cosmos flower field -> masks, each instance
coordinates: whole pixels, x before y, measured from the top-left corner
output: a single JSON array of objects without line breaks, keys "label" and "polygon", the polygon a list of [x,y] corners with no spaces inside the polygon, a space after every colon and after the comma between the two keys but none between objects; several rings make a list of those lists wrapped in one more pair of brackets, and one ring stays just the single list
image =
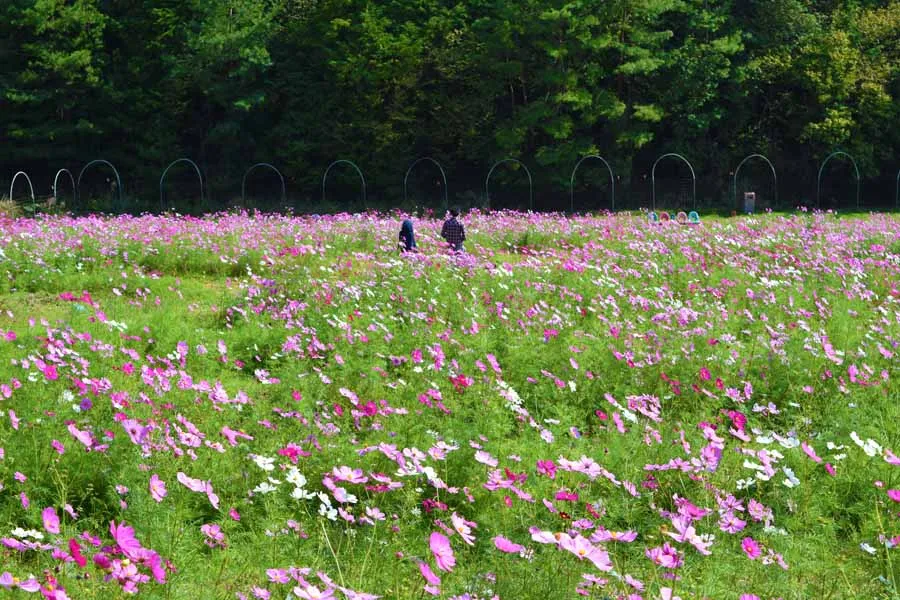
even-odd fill
[{"label": "cosmos flower field", "polygon": [[467,253],[451,256],[439,245],[440,220],[415,219],[419,254],[398,254],[399,215],[300,217],[230,214],[208,216],[54,217],[0,221],[0,592],[12,597],[74,598],[451,599],[596,598],[654,599],[897,598],[900,575],[900,217],[805,213],[704,220],[699,226],[650,225],[642,215],[565,216],[502,213],[465,215]]}]

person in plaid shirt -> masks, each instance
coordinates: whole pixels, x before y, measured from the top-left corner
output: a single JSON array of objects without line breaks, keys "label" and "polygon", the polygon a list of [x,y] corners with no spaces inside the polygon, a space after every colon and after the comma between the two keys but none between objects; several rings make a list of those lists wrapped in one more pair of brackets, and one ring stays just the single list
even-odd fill
[{"label": "person in plaid shirt", "polygon": [[463,243],[466,240],[464,226],[456,219],[459,215],[458,209],[454,208],[449,210],[450,216],[443,224],[441,232],[441,237],[445,239],[455,251],[461,251]]}]

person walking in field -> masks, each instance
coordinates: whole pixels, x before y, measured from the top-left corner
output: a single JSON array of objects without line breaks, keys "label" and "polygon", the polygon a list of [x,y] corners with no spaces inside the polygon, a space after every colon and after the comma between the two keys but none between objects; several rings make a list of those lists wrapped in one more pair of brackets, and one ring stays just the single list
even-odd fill
[{"label": "person walking in field", "polygon": [[443,224],[441,232],[441,236],[451,247],[455,251],[463,251],[463,243],[466,239],[464,226],[456,219],[459,215],[459,209],[453,208],[449,210],[450,217]]},{"label": "person walking in field", "polygon": [[415,252],[417,247],[415,239],[413,224],[410,219],[405,219],[402,223],[399,235],[399,244],[401,252]]}]

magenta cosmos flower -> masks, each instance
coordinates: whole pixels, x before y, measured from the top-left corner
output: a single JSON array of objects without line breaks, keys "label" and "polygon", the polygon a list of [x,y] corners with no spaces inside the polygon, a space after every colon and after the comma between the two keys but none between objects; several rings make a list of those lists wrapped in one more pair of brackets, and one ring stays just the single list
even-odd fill
[{"label": "magenta cosmos flower", "polygon": [[750,537],[745,537],[742,541],[742,549],[751,560],[755,560],[761,556],[762,552],[760,544]]},{"label": "magenta cosmos flower", "polygon": [[448,538],[439,532],[432,532],[429,541],[430,548],[435,557],[436,563],[439,569],[450,572],[455,565],[456,561]]}]

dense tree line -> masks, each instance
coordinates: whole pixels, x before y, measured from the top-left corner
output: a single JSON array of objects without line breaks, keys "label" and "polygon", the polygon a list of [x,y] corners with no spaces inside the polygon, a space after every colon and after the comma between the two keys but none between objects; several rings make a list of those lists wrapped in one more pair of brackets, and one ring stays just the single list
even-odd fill
[{"label": "dense tree line", "polygon": [[[741,158],[755,151],[769,156],[778,168],[782,195],[788,202],[813,201],[818,163],[834,149],[846,150],[858,159],[867,204],[893,204],[894,178],[900,163],[900,1],[886,0],[387,0],[4,0],[0,6],[0,164],[5,175],[22,168],[35,176],[38,193],[46,194],[57,168],[75,169],[93,158],[105,158],[119,166],[130,203],[155,207],[159,175],[169,162],[184,155],[197,161],[208,178],[210,204],[224,203],[240,195],[242,173],[255,162],[275,163],[284,173],[292,200],[300,206],[319,201],[323,169],[335,158],[355,159],[369,180],[369,204],[387,206],[401,203],[405,168],[419,156],[431,155],[447,169],[451,202],[482,203],[485,173],[499,158],[516,157],[532,168],[536,207],[567,207],[570,174],[580,156],[598,153],[609,160],[617,175],[617,204],[632,207],[648,203],[650,165],[663,152],[683,153],[697,169],[700,202],[727,207],[731,201],[731,174]],[[578,172],[579,202],[608,202],[608,176],[597,160]],[[421,163],[411,177],[411,190],[421,201],[439,202],[439,173],[430,163]],[[523,172],[501,166],[492,185],[523,197]],[[829,194],[848,195],[846,164],[836,160],[828,173]],[[678,193],[686,175],[675,162],[659,166],[668,193]],[[333,182],[335,196],[354,196],[352,173],[340,167]],[[180,166],[174,170],[170,188],[189,197],[192,173]],[[770,176],[757,165],[747,165],[748,186],[765,190]],[[253,174],[255,188],[273,187],[262,170]]]}]

